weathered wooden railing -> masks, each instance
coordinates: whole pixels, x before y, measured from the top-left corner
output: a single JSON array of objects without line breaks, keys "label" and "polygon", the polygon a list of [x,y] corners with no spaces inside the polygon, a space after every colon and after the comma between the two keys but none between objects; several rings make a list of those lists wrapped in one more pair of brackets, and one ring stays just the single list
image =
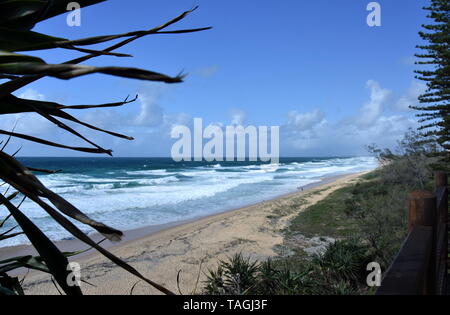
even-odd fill
[{"label": "weathered wooden railing", "polygon": [[435,177],[435,184],[436,188],[434,193],[427,191],[418,191],[412,192],[409,201],[409,233],[402,247],[394,261],[384,275],[381,286],[377,291],[377,295],[442,295],[447,294],[448,262],[448,190],[447,174],[443,172],[436,172]]}]

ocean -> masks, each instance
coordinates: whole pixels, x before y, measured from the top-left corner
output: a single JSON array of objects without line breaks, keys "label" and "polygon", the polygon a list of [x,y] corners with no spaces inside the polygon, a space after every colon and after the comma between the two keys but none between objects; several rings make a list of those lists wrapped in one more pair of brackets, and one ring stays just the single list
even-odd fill
[{"label": "ocean", "polygon": [[[378,167],[374,157],[324,158],[281,158],[279,164],[275,165],[253,162],[187,162],[177,163],[168,158],[49,158],[19,158],[24,165],[42,169],[63,170],[56,174],[37,175],[39,179],[50,189],[59,194],[94,219],[124,231],[132,229],[181,221],[218,213],[266,200],[295,191],[300,187],[318,182],[323,178],[369,170]],[[53,240],[71,239],[71,235],[58,226],[45,212],[30,201],[25,201],[20,209]],[[28,244],[26,237],[21,236],[0,242],[0,247],[24,244]],[[92,229],[80,224],[76,224],[85,232],[92,233]],[[3,227],[7,229],[15,225],[12,219]],[[6,210],[0,208],[0,219],[6,216]]]}]

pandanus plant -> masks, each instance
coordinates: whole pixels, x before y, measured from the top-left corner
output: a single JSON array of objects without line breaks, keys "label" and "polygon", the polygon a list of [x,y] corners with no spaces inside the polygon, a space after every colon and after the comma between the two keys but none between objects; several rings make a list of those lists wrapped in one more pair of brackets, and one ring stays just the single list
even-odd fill
[{"label": "pandanus plant", "polygon": [[[196,32],[209,29],[209,27],[192,29],[168,30],[170,26],[180,21],[197,8],[189,10],[160,26],[147,30],[72,40],[54,37],[32,31],[33,27],[38,23],[58,15],[66,13],[70,0],[0,0],[0,83],[0,115],[24,113],[32,113],[42,116],[63,130],[80,138],[87,143],[86,147],[77,147],[53,142],[26,134],[0,129],[0,133],[7,138],[0,149],[0,177],[6,190],[0,194],[0,206],[9,212],[6,218],[0,221],[1,230],[7,220],[14,219],[22,231],[18,232],[14,228],[0,233],[0,241],[22,234],[26,236],[39,255],[38,257],[29,256],[15,257],[0,261],[0,294],[23,294],[20,280],[7,274],[13,270],[24,267],[49,273],[62,290],[69,295],[82,295],[81,287],[68,285],[67,280],[71,273],[68,267],[68,258],[78,253],[62,253],[58,248],[20,209],[21,203],[27,198],[36,204],[69,233],[136,277],[166,294],[174,294],[146,277],[124,261],[111,253],[93,240],[69,220],[70,218],[89,226],[111,241],[120,241],[124,233],[114,228],[92,219],[62,197],[45,187],[34,173],[38,172],[51,173],[55,171],[36,169],[23,165],[15,158],[15,154],[6,154],[5,149],[11,137],[59,148],[91,153],[112,155],[112,150],[101,147],[66,124],[63,120],[116,137],[132,140],[132,138],[118,133],[102,129],[82,121],[69,114],[67,110],[80,110],[92,108],[108,108],[126,105],[137,99],[127,99],[121,102],[96,105],[81,105],[69,106],[52,102],[24,99],[13,95],[18,90],[46,76],[66,80],[95,73],[142,80],[169,83],[181,83],[185,75],[170,76],[152,71],[128,67],[116,67],[112,66],[98,67],[81,64],[91,59],[103,56],[130,57],[130,55],[114,51],[146,35],[161,34],[179,34]],[[45,49],[63,49],[79,51],[83,55],[78,58],[59,64],[48,63],[42,59],[22,52]],[[115,40],[120,40],[114,44],[102,50],[88,49],[90,45],[105,43]],[[76,2],[82,7],[97,4],[106,0],[80,0]]]}]

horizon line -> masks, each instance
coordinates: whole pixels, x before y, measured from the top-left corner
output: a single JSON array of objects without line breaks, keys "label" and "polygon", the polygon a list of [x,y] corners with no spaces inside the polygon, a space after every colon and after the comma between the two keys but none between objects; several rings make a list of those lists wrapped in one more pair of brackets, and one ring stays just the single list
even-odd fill
[{"label": "horizon line", "polygon": [[[102,158],[106,159],[123,158],[134,158],[139,159],[137,158],[168,159],[173,159],[172,157],[162,156],[16,156],[19,158]],[[363,157],[368,157],[373,156],[369,154],[367,155],[328,155],[306,156],[280,156],[280,159],[287,158],[340,158]],[[213,162],[255,162],[253,161],[249,161],[247,157],[245,161],[227,161],[225,156],[223,161],[210,161]],[[196,157],[192,157],[193,160]],[[207,161],[204,158],[203,161]],[[257,162],[261,162],[259,159]]]}]

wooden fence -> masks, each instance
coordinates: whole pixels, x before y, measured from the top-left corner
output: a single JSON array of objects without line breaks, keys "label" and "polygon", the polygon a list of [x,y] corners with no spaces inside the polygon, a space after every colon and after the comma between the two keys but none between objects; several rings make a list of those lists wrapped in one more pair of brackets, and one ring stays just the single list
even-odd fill
[{"label": "wooden fence", "polygon": [[449,238],[448,233],[448,196],[449,192],[447,174],[443,172],[436,172],[435,177],[435,192],[419,191],[412,192],[409,201],[409,233],[402,247],[394,261],[384,275],[381,286],[377,291],[376,295],[447,295],[448,267],[449,262],[448,255]]}]

